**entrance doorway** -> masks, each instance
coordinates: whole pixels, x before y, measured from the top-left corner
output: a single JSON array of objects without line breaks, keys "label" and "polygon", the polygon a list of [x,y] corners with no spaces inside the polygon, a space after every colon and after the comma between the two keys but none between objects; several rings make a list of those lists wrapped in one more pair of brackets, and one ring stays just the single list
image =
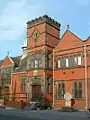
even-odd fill
[{"label": "entrance doorway", "polygon": [[41,89],[41,85],[32,85],[32,101],[39,101],[40,97]]}]

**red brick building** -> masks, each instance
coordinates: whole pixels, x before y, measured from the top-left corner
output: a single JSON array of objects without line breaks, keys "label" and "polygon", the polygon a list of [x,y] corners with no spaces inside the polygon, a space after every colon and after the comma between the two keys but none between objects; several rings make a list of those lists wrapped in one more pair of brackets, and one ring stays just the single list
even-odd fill
[{"label": "red brick building", "polygon": [[67,29],[66,31],[60,39],[60,24],[56,21],[46,15],[43,16],[35,19],[31,21],[27,22],[27,44],[24,49],[23,47],[24,52],[22,56],[22,57],[19,58],[19,64],[13,71],[11,75],[11,93],[13,93],[12,97],[15,101],[24,100],[25,100],[26,93],[28,96],[28,100],[31,101],[35,101],[39,100],[40,95],[41,91],[45,97],[48,94],[50,94],[52,98],[52,103],[54,107],[60,107],[65,106],[66,102],[64,96],[65,98],[65,93],[69,93],[75,101],[74,107],[83,108],[89,108],[90,106],[90,95],[89,91],[90,87],[90,77],[89,73],[90,65],[90,37],[86,40],[82,40],[69,30]]},{"label": "red brick building", "polygon": [[64,93],[67,92],[71,93],[73,98],[75,99],[75,103],[74,106],[80,108],[86,108],[90,107],[90,95],[89,91],[90,87],[90,77],[89,73],[90,65],[90,56],[89,58],[90,50],[90,41],[89,37],[88,39],[83,41],[70,31],[68,30],[66,30],[66,31],[60,40],[60,41],[57,46],[56,46],[54,50],[55,51],[54,55],[55,53],[54,59],[55,57],[55,67],[54,71],[55,89],[55,95],[56,93],[55,102],[54,100],[55,104],[56,107],[61,106],[65,106]]},{"label": "red brick building", "polygon": [[6,96],[8,100],[11,100],[11,94],[10,96],[9,98],[9,93],[12,93],[11,80],[11,74],[19,65],[19,60],[21,56],[14,57],[10,57],[8,54],[5,58],[6,59],[1,60],[0,63],[0,98],[5,98]]}]

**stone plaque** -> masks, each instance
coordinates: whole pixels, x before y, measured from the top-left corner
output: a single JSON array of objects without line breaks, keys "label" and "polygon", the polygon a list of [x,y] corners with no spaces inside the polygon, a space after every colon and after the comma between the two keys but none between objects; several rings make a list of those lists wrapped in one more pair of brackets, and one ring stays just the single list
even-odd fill
[{"label": "stone plaque", "polygon": [[33,72],[33,76],[38,76],[38,70],[34,70]]},{"label": "stone plaque", "polygon": [[67,100],[71,100],[72,96],[70,92],[66,92],[64,95],[64,99]]},{"label": "stone plaque", "polygon": [[70,107],[71,107],[71,100],[66,100],[65,102],[65,106]]},{"label": "stone plaque", "polygon": [[71,107],[71,100],[72,96],[70,92],[66,92],[64,96],[65,102],[65,104],[67,107]]}]

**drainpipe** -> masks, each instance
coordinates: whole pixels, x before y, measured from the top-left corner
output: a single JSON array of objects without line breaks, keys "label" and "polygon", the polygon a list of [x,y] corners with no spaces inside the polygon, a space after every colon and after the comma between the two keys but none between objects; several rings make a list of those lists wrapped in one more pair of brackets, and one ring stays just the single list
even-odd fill
[{"label": "drainpipe", "polygon": [[53,52],[53,109],[54,107],[54,99],[55,101],[54,95],[55,97],[54,92],[55,92],[54,89],[54,49]]},{"label": "drainpipe", "polygon": [[47,65],[46,66],[47,58],[47,49],[45,45],[44,49],[45,51],[45,71],[43,72],[45,72],[44,76],[45,74],[44,78],[45,77],[44,84],[43,88],[44,86],[44,92],[43,90],[44,93],[44,97],[47,93],[46,86],[47,82],[46,84],[47,78],[47,71],[46,73]]},{"label": "drainpipe", "polygon": [[88,85],[87,87],[88,82],[87,84],[88,81],[87,76],[87,58],[86,51],[87,53],[86,49],[86,45],[84,45],[84,54],[85,66],[85,85],[86,89],[85,90],[86,94],[85,92],[86,96],[86,106],[85,106],[87,110],[88,108],[88,89],[87,91],[88,87],[87,89]]},{"label": "drainpipe", "polygon": [[10,99],[12,102],[13,93],[12,95],[13,91],[13,83],[12,72],[11,74],[11,80],[10,91]]}]

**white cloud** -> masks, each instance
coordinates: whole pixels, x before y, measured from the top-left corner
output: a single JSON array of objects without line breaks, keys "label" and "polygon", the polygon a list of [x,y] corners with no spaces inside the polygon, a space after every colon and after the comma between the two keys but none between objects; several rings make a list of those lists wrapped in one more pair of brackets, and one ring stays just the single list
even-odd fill
[{"label": "white cloud", "polygon": [[[36,1],[36,3],[32,3],[31,0],[12,0],[14,1],[10,1],[7,5],[5,9],[3,11],[1,15],[0,13],[0,41],[3,40],[3,41],[6,40],[4,41],[9,40],[13,40],[17,39],[25,32],[26,24],[27,20],[29,20],[33,18],[34,16],[38,15],[38,16],[40,15],[43,8],[43,3],[41,2]],[[30,3],[31,1],[31,5]]]}]

